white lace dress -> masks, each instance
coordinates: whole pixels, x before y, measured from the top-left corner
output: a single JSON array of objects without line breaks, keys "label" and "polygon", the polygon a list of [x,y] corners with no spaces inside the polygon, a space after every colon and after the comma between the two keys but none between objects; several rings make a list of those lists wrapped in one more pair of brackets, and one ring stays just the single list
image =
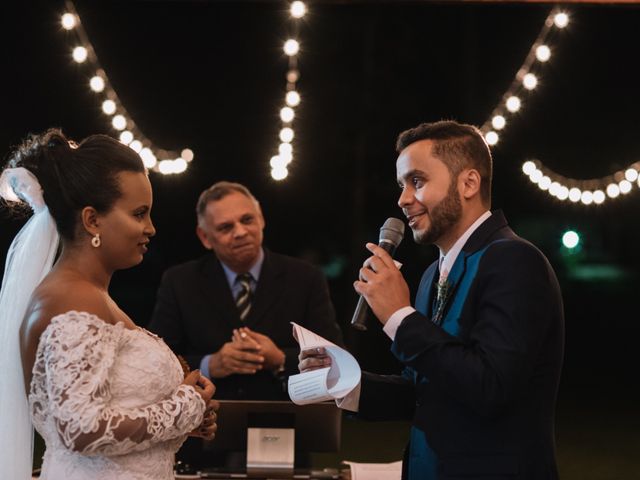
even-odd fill
[{"label": "white lace dress", "polygon": [[[183,372],[178,360],[162,340],[143,329],[129,330],[122,323],[111,325],[90,314],[72,311],[54,317],[40,338],[34,366],[29,398],[30,411],[34,425],[46,442],[41,480],[173,480],[174,454],[190,432],[202,423],[205,404],[193,387],[182,385]],[[76,446],[79,435],[91,433],[91,441],[84,435]],[[126,424],[133,424],[136,429],[122,429]]]}]

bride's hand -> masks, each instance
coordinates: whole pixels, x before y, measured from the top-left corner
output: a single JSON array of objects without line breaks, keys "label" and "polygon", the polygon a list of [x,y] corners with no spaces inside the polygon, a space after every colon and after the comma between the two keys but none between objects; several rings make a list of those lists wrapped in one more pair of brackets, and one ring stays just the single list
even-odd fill
[{"label": "bride's hand", "polygon": [[209,400],[204,415],[203,421],[201,425],[188,434],[191,436],[202,438],[206,440],[213,440],[214,437],[217,430],[217,411],[219,408],[219,402],[215,400]]},{"label": "bride's hand", "polygon": [[194,370],[187,375],[182,383],[194,387],[198,393],[207,405],[213,396],[215,392],[215,387],[213,383],[207,378],[201,375],[200,370]]}]

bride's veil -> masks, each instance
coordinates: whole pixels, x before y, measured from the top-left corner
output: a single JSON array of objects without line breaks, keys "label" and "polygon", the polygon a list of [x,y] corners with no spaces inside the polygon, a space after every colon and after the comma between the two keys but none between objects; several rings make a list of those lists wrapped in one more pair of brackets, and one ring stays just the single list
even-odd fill
[{"label": "bride's veil", "polygon": [[20,352],[19,329],[26,312],[30,298],[35,288],[51,268],[57,249],[59,239],[54,220],[44,202],[41,188],[33,174],[22,167],[5,169],[0,178],[0,195],[7,200],[24,200],[33,208],[34,214],[15,237],[8,251],[0,295],[0,370],[3,379],[0,391],[0,470],[2,478],[22,480],[31,479],[33,451],[33,434],[24,382]]}]

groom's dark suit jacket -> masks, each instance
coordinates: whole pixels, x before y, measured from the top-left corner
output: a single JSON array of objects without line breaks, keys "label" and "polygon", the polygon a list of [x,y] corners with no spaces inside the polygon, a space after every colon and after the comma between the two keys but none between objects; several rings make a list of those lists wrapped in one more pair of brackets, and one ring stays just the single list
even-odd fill
[{"label": "groom's dark suit jacket", "polygon": [[[292,320],[337,344],[342,345],[342,335],[337,324],[326,281],[320,270],[300,260],[265,250],[264,261],[248,317],[242,322],[221,264],[213,254],[168,269],[164,274],[158,291],[154,313],[149,329],[162,337],[175,353],[184,356],[192,369],[199,368],[202,356],[216,352],[231,339],[233,329],[245,326],[270,337],[286,355],[285,376],[297,373],[299,347],[292,335]],[[283,378],[264,371],[252,375],[235,375],[213,380],[216,386],[215,399],[263,399],[288,400],[282,386]]]},{"label": "groom's dark suit jacket", "polygon": [[557,479],[554,434],[554,411],[563,355],[564,325],[561,293],[554,273],[543,253],[511,231],[501,212],[495,212],[471,236],[460,253],[448,277],[450,293],[445,305],[443,321],[438,325],[432,322],[435,285],[439,276],[437,261],[423,274],[416,300],[416,311],[400,323],[391,350],[407,368],[402,376],[363,375],[359,415],[368,418],[404,418],[413,420],[411,440],[405,460],[404,478],[425,479],[430,471],[437,479]]}]

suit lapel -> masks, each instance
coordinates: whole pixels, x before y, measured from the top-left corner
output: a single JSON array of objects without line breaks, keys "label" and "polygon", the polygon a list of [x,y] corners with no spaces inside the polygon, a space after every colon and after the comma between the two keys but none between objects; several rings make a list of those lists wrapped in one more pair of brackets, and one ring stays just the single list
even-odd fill
[{"label": "suit lapel", "polygon": [[[214,317],[223,319],[232,328],[237,328],[242,325],[234,299],[223,269],[219,261],[214,255],[210,255],[203,264],[201,270],[202,280],[199,286],[203,291],[203,298],[209,299],[210,312],[203,312],[204,317]],[[214,310],[220,312],[219,315],[213,315]]]},{"label": "suit lapel", "polygon": [[431,320],[432,316],[432,310],[431,306],[433,303],[435,290],[434,285],[435,279],[438,274],[438,262],[434,262],[427,270],[424,274],[419,285],[417,292],[415,306],[416,310],[426,316]]},{"label": "suit lapel", "polygon": [[[501,210],[497,210],[474,231],[461,250],[448,276],[449,288],[450,294],[445,301],[442,310],[442,318],[439,324],[443,325],[447,320],[447,316],[453,303],[457,301],[464,302],[464,298],[455,298],[460,294],[459,287],[463,279],[467,269],[467,259],[473,254],[482,248],[488,243],[490,238],[499,230],[507,226],[507,222]],[[450,327],[457,332],[457,325],[453,326],[450,325],[444,329],[446,330]],[[450,333],[455,334],[452,330]]]}]

